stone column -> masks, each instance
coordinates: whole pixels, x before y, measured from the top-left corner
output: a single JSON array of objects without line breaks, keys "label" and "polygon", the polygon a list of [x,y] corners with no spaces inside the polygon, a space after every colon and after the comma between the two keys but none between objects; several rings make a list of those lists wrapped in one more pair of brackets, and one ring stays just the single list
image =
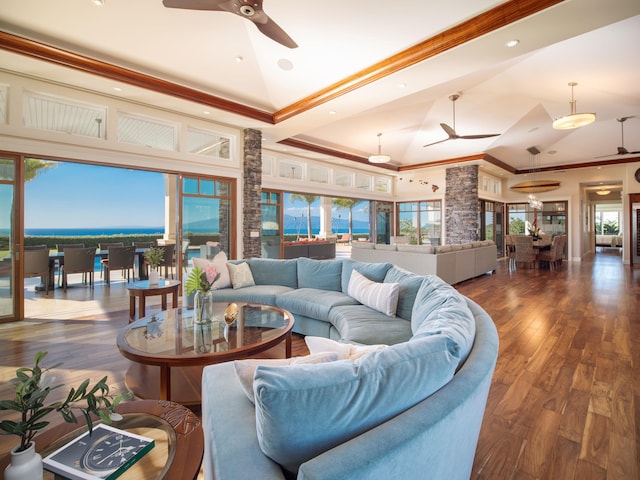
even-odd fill
[{"label": "stone column", "polygon": [[243,209],[242,213],[243,231],[243,247],[242,258],[261,257],[261,173],[262,168],[261,147],[261,132],[253,129],[246,129],[243,131],[244,137],[243,166]]},{"label": "stone column", "polygon": [[478,182],[478,165],[468,165],[467,166],[453,167],[446,170],[445,214],[446,228],[446,244],[458,244],[479,240],[479,225],[478,221],[479,209]]}]

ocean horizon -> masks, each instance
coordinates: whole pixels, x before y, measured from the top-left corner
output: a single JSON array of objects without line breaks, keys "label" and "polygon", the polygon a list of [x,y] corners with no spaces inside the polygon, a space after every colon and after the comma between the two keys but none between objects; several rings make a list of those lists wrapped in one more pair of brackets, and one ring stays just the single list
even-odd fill
[{"label": "ocean horizon", "polygon": [[156,234],[160,235],[164,235],[164,227],[108,227],[86,228],[79,227],[75,228],[25,228],[25,236],[104,236],[127,235],[152,235]]}]

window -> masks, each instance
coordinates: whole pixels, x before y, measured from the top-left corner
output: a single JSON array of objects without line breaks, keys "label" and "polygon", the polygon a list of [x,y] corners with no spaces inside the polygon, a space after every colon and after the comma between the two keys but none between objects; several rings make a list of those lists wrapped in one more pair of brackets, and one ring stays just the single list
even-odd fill
[{"label": "window", "polygon": [[441,201],[404,202],[398,203],[398,232],[400,236],[404,236],[409,238],[411,244],[416,244],[439,245],[441,242]]},{"label": "window", "polygon": [[600,209],[596,205],[595,224],[595,231],[596,235],[620,235],[621,229],[621,212],[618,210],[607,209],[609,208]]},{"label": "window", "polygon": [[192,128],[188,128],[187,133],[187,146],[189,153],[208,156],[215,157],[227,160],[231,158],[231,139],[227,136],[212,132]]},{"label": "window", "polygon": [[118,141],[126,143],[156,148],[166,150],[175,151],[177,146],[177,126],[158,120],[144,118],[128,114],[120,113],[118,117]]}]

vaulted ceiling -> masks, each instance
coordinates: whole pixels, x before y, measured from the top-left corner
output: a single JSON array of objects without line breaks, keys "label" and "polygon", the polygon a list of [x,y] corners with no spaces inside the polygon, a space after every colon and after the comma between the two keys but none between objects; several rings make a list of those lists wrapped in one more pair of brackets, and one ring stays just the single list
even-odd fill
[{"label": "vaulted ceiling", "polygon": [[[0,0],[0,69],[167,108],[225,124],[262,129],[265,148],[328,161],[348,160],[364,163],[377,149],[379,132],[383,151],[393,159],[385,168],[402,170],[466,159],[481,161],[504,172],[516,173],[528,169],[532,155],[526,150],[533,145],[541,152],[537,160],[540,169],[568,168],[596,163],[638,161],[638,154],[617,155],[617,147],[622,146],[620,117],[631,117],[624,124],[624,145],[628,151],[640,151],[640,1],[634,0],[514,0],[503,2],[489,0],[436,2],[431,0],[359,1],[325,0],[313,3],[290,0],[264,0],[263,10],[299,45],[290,49],[263,35],[252,22],[228,12],[166,8],[160,0],[107,0],[99,7],[92,0]],[[553,130],[551,121],[570,112],[571,82],[578,82],[574,90],[577,112],[596,112],[596,123],[574,130]],[[455,129],[458,135],[501,134],[487,139],[458,139],[423,147],[448,137],[440,124],[454,125],[450,95],[460,93],[456,104]],[[189,0],[193,6],[219,2],[212,0]],[[511,39],[520,41],[512,48],[505,46]]]}]

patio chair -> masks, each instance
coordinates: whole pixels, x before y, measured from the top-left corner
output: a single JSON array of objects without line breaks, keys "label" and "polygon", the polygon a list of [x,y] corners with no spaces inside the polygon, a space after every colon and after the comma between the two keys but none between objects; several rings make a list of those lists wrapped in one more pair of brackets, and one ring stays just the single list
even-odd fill
[{"label": "patio chair", "polygon": [[183,240],[182,243],[182,251],[181,249],[182,257],[182,265],[185,272],[187,272],[189,264],[189,260],[188,255],[189,250],[190,240]]},{"label": "patio chair", "polygon": [[164,278],[167,279],[169,274],[169,269],[171,269],[171,275],[173,279],[174,277],[173,270],[174,262],[175,248],[175,244],[167,244],[159,248],[164,248],[163,262],[160,264],[164,266]]},{"label": "patio chair", "polygon": [[[65,249],[78,248],[82,248],[86,247],[84,243],[78,243],[74,244],[56,244],[56,250],[60,253],[64,253]],[[56,260],[56,265],[58,273],[58,285],[61,286],[62,284],[62,275],[64,268],[64,259],[63,257]],[[85,280],[83,277],[83,281]]]},{"label": "patio chair", "polygon": [[350,244],[351,242],[351,234],[345,233],[347,234],[343,234],[337,241],[338,244]]},{"label": "patio chair", "polygon": [[[124,246],[124,242],[112,242],[110,243],[100,243],[99,242],[98,247],[100,251],[108,251],[109,247],[120,247]],[[105,266],[108,262],[108,258],[104,257],[103,257],[100,262],[100,274],[101,278],[103,277],[103,273]]]},{"label": "patio chair", "polygon": [[24,247],[24,278],[41,277],[45,287],[45,291],[48,296],[49,280],[49,248],[45,245],[34,246]]},{"label": "patio chair", "polygon": [[105,281],[108,287],[110,284],[110,272],[116,270],[122,270],[123,274],[128,282],[130,281],[130,274],[134,267],[135,253],[136,246],[113,246],[108,248],[108,256],[107,258],[108,262],[104,264],[105,276]]},{"label": "patio chair", "polygon": [[68,275],[74,273],[83,273],[83,283],[86,283],[86,274],[88,274],[90,288],[93,288],[94,274],[94,268],[96,252],[95,247],[88,247],[84,248],[69,248],[64,250],[63,283],[64,290],[66,293],[68,282]]},{"label": "patio chair", "polygon": [[537,264],[537,256],[533,244],[533,238],[530,236],[524,235],[515,236],[515,258],[516,264],[521,263],[527,264],[531,267],[535,268]]}]

